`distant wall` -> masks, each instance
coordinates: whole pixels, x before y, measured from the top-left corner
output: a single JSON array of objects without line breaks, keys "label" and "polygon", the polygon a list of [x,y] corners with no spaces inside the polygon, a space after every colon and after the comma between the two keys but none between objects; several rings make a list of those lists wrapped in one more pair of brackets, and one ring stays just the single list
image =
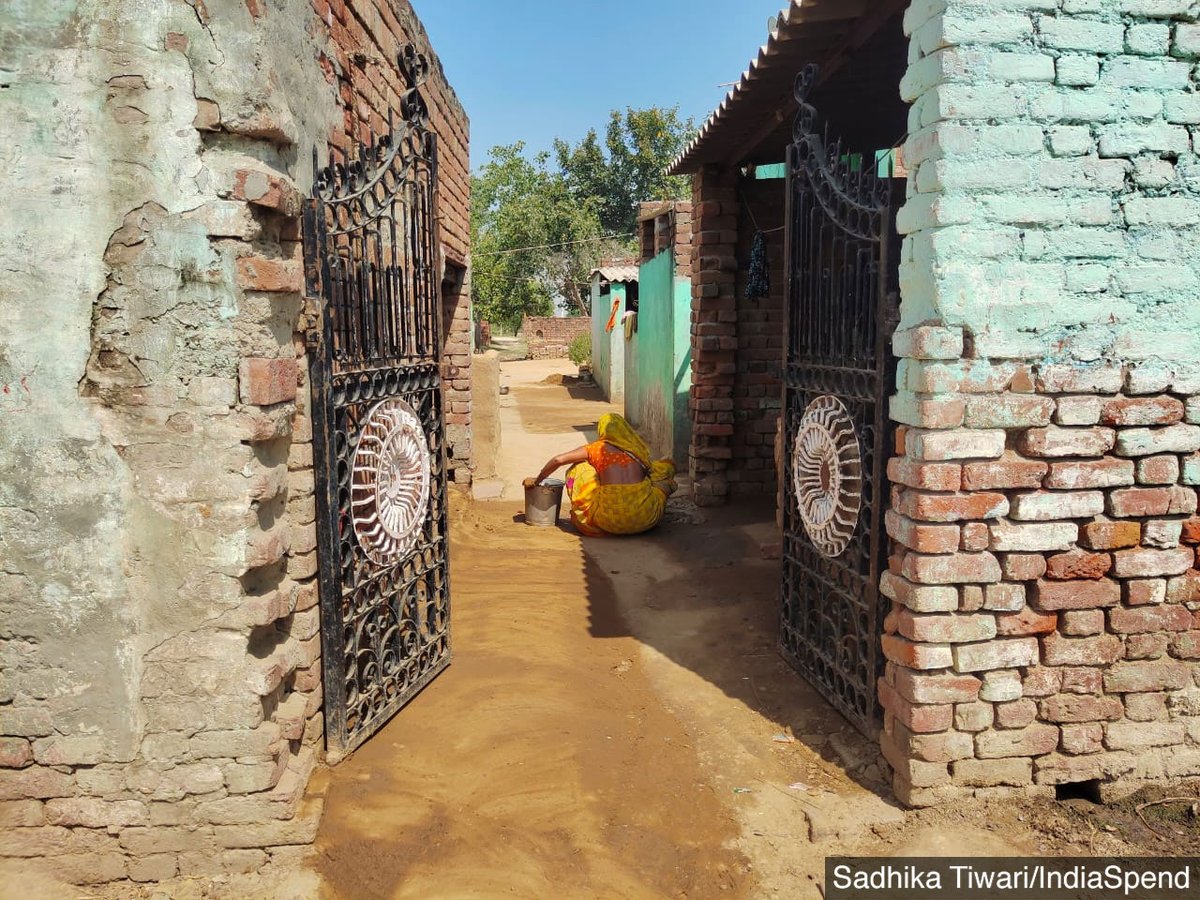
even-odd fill
[{"label": "distant wall", "polygon": [[591,317],[583,316],[571,317],[525,317],[517,334],[526,341],[530,358],[538,359],[559,358],[567,358],[569,345],[577,336],[590,333],[592,325]]},{"label": "distant wall", "polygon": [[601,293],[598,275],[592,286],[592,344],[593,376],[609,401],[615,403],[622,402],[625,392],[625,343],[623,329],[618,327],[610,333],[605,331],[615,298],[619,301],[618,322],[625,311],[626,288],[624,284],[612,284],[609,293]]}]

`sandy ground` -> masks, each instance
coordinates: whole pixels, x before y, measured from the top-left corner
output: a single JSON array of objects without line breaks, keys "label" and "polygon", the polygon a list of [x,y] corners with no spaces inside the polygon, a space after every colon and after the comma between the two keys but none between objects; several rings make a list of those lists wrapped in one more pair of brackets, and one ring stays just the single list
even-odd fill
[{"label": "sandy ground", "polygon": [[[158,896],[365,899],[390,898],[555,897],[605,898],[820,897],[827,855],[1071,855],[1170,854],[1200,847],[1195,811],[1177,805],[1162,807],[1155,833],[1144,828],[1134,806],[1103,807],[1082,801],[985,801],[907,813],[892,802],[875,750],[775,654],[778,562],[765,558],[761,547],[777,538],[770,505],[700,511],[680,495],[671,501],[665,522],[651,534],[629,539],[582,539],[569,528],[530,528],[516,500],[456,504],[452,524],[453,665],[383,729],[326,777],[326,814],[309,870],[168,885]],[[574,367],[556,361],[504,363],[502,474],[508,498],[520,497],[520,481],[555,453],[589,440],[596,419],[611,408],[592,389],[558,383]],[[1171,792],[1197,794],[1192,785]]]}]

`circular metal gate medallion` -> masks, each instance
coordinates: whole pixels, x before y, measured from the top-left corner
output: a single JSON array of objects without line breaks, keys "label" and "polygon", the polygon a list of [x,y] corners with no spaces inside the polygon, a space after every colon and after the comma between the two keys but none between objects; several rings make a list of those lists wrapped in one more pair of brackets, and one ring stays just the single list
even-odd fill
[{"label": "circular metal gate medallion", "polygon": [[416,411],[403,400],[392,398],[380,402],[371,409],[362,426],[354,456],[351,477],[351,509],[354,534],[371,562],[382,565],[394,563],[409,552],[415,544],[425,521],[431,486],[431,459],[425,434]]},{"label": "circular metal gate medallion", "polygon": [[814,546],[825,556],[833,558],[844,552],[855,532],[862,502],[862,467],[859,443],[853,421],[845,407],[835,396],[820,396],[808,406],[797,428],[792,464],[793,488],[801,520]]}]

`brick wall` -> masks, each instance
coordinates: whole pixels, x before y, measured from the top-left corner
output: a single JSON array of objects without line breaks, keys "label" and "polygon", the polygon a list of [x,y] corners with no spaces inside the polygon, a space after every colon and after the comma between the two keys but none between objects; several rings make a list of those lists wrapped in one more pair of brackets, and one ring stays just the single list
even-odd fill
[{"label": "brick wall", "polygon": [[689,459],[694,498],[699,505],[721,505],[729,496],[728,466],[733,457],[734,413],[733,393],[737,369],[737,300],[736,296],[738,224],[737,174],[708,165],[693,177],[692,234],[692,384],[689,396],[689,410],[693,425]]},{"label": "brick wall", "polygon": [[588,316],[550,317],[526,317],[522,320],[518,335],[527,342],[529,358],[536,359],[567,358],[570,343],[580,335],[591,335],[592,318]]},{"label": "brick wall", "polygon": [[[728,471],[731,495],[775,494],[777,487],[774,447],[782,401],[782,373],[784,354],[785,232],[781,230],[785,219],[786,181],[742,179],[739,191],[743,201],[739,206],[736,279],[737,317],[736,380],[733,389],[734,418],[733,455]],[[747,299],[746,286],[756,225],[766,233],[770,293],[767,297]]]},{"label": "brick wall", "polygon": [[904,300],[894,349],[901,360],[892,416],[905,426],[889,472],[895,485],[887,526],[896,546],[881,590],[894,601],[882,645],[889,662],[879,693],[887,712],[882,742],[901,800],[918,806],[1001,789],[1051,793],[1055,784],[1099,780],[1111,794],[1147,780],[1200,774],[1200,573],[1197,569],[1200,397],[1194,291],[1200,272],[1200,185],[1194,144],[1200,116],[1193,68],[1200,51],[1200,30],[1185,0],[1004,4],[1004,10],[953,0],[946,4],[914,4],[905,20],[914,48],[902,91],[912,101],[909,200],[898,221],[906,236],[901,273]]},{"label": "brick wall", "polygon": [[[320,822],[321,798],[304,796],[323,738],[313,463],[305,339],[316,310],[304,299],[299,213],[313,154],[377,118],[400,86],[390,60],[409,36],[428,49],[405,1],[327,6],[320,0],[151,5],[135,21],[106,0],[87,8],[113,25],[91,45],[76,45],[75,31],[40,30],[18,37],[12,54],[12,88],[0,102],[16,104],[29,164],[2,212],[14,249],[39,275],[3,286],[20,303],[38,289],[56,296],[54,319],[1,324],[14,360],[0,359],[0,381],[27,385],[20,408],[5,401],[0,460],[40,458],[48,464],[5,471],[0,517],[0,594],[13,630],[0,637],[0,855],[42,858],[53,875],[80,883],[163,880],[297,865]],[[442,132],[442,215],[449,263],[466,261],[466,120],[436,67],[429,87],[434,123]],[[469,396],[461,391],[466,288],[447,304],[449,399],[455,413],[469,418]],[[33,60],[87,74],[46,83]],[[68,170],[61,165],[79,134],[87,134],[88,153]],[[40,258],[25,255],[27,245],[54,249]],[[9,376],[10,363],[30,373],[19,382]]]}]

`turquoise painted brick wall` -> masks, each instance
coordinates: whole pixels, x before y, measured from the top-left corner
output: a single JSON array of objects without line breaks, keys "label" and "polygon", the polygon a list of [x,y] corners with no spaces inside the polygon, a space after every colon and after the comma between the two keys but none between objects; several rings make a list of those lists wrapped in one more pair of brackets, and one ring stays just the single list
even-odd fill
[{"label": "turquoise painted brick wall", "polygon": [[910,68],[902,84],[903,97],[912,103],[906,161],[911,171],[908,202],[898,219],[905,238],[902,272],[903,328],[930,322],[965,328],[978,357],[1091,361],[1109,359],[1177,369],[1195,367],[1200,352],[1200,169],[1195,142],[1200,113],[1196,70],[1200,49],[1200,29],[1192,3],[1176,0],[916,0],[906,14],[906,29],[911,35]]}]

